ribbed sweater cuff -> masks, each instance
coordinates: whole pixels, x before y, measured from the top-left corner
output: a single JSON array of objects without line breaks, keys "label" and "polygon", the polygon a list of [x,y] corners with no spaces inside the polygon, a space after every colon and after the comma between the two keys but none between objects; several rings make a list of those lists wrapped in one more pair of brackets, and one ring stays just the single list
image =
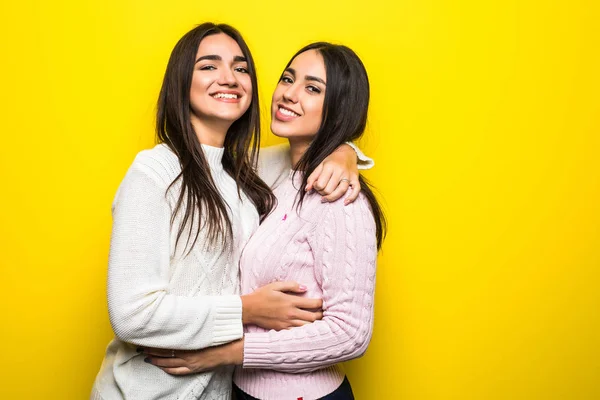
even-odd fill
[{"label": "ribbed sweater cuff", "polygon": [[367,170],[373,168],[375,164],[373,159],[367,156],[359,149],[357,145],[352,142],[344,142],[348,145],[356,152],[358,160],[358,169],[361,170]]},{"label": "ribbed sweater cuff", "polygon": [[270,341],[268,333],[247,333],[244,337],[244,351],[243,368],[263,368],[272,364],[273,354],[269,354],[268,345]]},{"label": "ribbed sweater cuff", "polygon": [[243,335],[242,314],[242,306],[241,297],[236,295],[227,295],[225,296],[219,296],[219,300],[215,310],[215,314],[213,335],[214,341],[216,345],[225,343],[240,339]]}]

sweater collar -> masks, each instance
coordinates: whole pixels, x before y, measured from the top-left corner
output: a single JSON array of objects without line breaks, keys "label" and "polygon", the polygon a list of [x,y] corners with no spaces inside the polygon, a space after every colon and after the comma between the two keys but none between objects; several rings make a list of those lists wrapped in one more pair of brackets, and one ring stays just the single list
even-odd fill
[{"label": "sweater collar", "polygon": [[206,158],[211,169],[216,170],[223,170],[222,160],[224,153],[224,147],[215,147],[203,144],[200,144],[203,150]]}]

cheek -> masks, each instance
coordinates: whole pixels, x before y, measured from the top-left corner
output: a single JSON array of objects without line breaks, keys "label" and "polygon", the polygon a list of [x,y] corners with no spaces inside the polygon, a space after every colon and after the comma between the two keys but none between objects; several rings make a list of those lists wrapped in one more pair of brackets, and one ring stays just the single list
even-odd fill
[{"label": "cheek", "polygon": [[315,101],[311,106],[311,125],[315,132],[316,134],[316,132],[320,126],[322,121],[323,109],[323,102],[324,101],[320,100],[319,101]]},{"label": "cheek", "polygon": [[250,75],[246,74],[239,79],[239,81],[243,89],[246,93],[247,95],[251,97],[253,90],[252,81]]},{"label": "cheek", "polygon": [[204,93],[206,88],[206,84],[203,79],[202,79],[196,75],[194,75],[192,81],[190,91],[191,100],[193,101],[195,97],[198,97]]},{"label": "cheek", "polygon": [[281,85],[278,85],[273,93],[272,98],[272,106],[275,107],[276,103],[280,98],[281,100],[281,92],[283,92],[283,91],[280,86]]}]

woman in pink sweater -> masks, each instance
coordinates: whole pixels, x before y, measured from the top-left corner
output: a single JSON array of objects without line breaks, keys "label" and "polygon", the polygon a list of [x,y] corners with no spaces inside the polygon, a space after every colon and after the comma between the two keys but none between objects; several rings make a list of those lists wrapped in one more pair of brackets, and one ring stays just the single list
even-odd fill
[{"label": "woman in pink sweater", "polygon": [[339,363],[362,355],[368,346],[372,331],[376,257],[385,234],[386,220],[368,184],[361,178],[362,193],[354,203],[347,205],[341,200],[322,204],[320,196],[304,192],[308,177],[322,161],[342,143],[358,139],[365,130],[369,99],[369,84],[365,68],[356,54],[347,47],[320,42],[305,47],[297,53],[286,67],[273,95],[271,129],[275,135],[289,139],[291,164],[289,174],[279,179],[274,188],[278,204],[247,243],[241,258],[241,275],[242,293],[249,293],[266,284],[276,281],[295,281],[305,283],[307,290],[304,296],[323,298],[323,320],[281,331],[267,330],[252,325],[246,326],[243,339],[221,346],[183,353],[174,360],[161,350],[146,349],[147,361],[171,374],[182,375],[204,371],[224,365],[239,365],[234,375],[235,391],[238,399],[303,399],[353,399],[352,390]]}]

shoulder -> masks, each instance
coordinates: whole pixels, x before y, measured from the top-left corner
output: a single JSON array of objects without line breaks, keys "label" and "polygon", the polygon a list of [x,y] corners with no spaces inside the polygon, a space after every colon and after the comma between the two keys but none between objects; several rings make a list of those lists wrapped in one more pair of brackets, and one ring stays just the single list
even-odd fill
[{"label": "shoulder", "polygon": [[331,263],[335,263],[341,260],[354,259],[358,259],[356,254],[377,254],[376,239],[376,226],[369,202],[366,196],[361,193],[353,203],[344,206],[343,198],[334,202],[321,204],[324,211],[315,227],[313,240],[316,248],[320,249],[325,253],[319,253]]},{"label": "shoulder", "polygon": [[[334,223],[348,226],[368,228],[374,227],[375,224],[370,204],[366,196],[361,192],[356,200],[348,205],[344,205],[345,196],[333,202],[321,203],[321,195],[314,193],[307,196],[305,202],[307,207],[306,214],[319,226],[323,229],[328,229],[327,225]],[[322,223],[327,220],[327,224]]]},{"label": "shoulder", "polygon": [[375,226],[375,222],[369,201],[365,195],[361,191],[355,201],[347,205],[344,205],[344,200],[347,196],[343,196],[339,199],[330,203],[323,203],[322,206],[325,209],[322,218],[343,225],[349,230],[358,229],[370,229]]},{"label": "shoulder", "polygon": [[166,144],[157,144],[154,148],[142,151],[137,154],[129,170],[127,176],[141,174],[151,179],[160,186],[169,186],[177,177],[181,171],[181,167],[177,156]]},{"label": "shoulder", "polygon": [[148,204],[157,204],[163,200],[171,183],[176,179],[181,170],[177,156],[165,145],[161,144],[151,149],[141,151],[137,155],[127,171],[118,188],[113,201],[113,212],[118,205],[131,204],[135,205]]},{"label": "shoulder", "polygon": [[273,163],[280,163],[284,164],[288,169],[291,165],[291,161],[289,153],[289,144],[279,144],[260,148],[259,157],[259,166],[267,167]]},{"label": "shoulder", "polygon": [[260,149],[257,167],[257,171],[261,179],[268,185],[272,187],[282,181],[291,167],[291,161],[289,153],[289,145],[285,144],[281,144]]}]

